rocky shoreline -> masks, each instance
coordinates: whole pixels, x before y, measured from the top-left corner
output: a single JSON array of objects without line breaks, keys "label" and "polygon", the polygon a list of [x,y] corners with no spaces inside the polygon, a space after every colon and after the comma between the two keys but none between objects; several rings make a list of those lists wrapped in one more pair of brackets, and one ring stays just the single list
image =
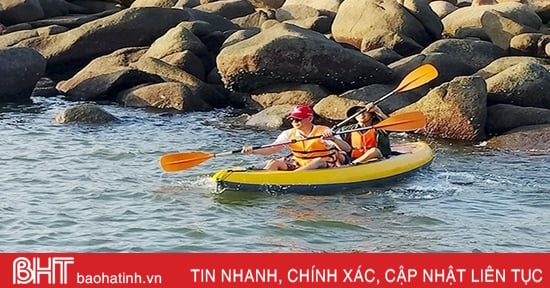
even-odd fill
[{"label": "rocky shoreline", "polygon": [[[111,101],[130,107],[151,107],[172,112],[204,111],[231,106],[257,112],[246,121],[246,125],[268,128],[281,128],[291,105],[302,103],[311,104],[321,120],[331,122],[343,120],[348,107],[377,99],[393,90],[410,71],[425,63],[432,63],[440,73],[436,79],[416,89],[396,94],[379,104],[388,114],[420,109],[428,119],[428,126],[417,133],[442,138],[472,141],[485,141],[490,148],[550,152],[550,2],[542,0],[461,1],[394,0],[141,0],[129,1],[0,0],[0,102],[30,102],[32,96],[63,96],[66,100],[92,103]],[[102,123],[117,119],[111,115],[101,116],[100,106],[84,105],[70,109],[55,119],[61,124],[87,120]]]}]

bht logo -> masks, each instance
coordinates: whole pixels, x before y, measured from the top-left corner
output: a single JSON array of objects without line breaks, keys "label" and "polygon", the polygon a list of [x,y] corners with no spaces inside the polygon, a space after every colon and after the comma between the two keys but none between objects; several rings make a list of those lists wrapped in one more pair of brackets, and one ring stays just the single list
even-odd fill
[{"label": "bht logo", "polygon": [[38,257],[32,257],[30,260],[25,257],[18,257],[13,262],[13,277],[12,281],[14,285],[35,284],[40,284],[40,281],[43,276],[47,276],[48,284],[67,284],[67,266],[74,263],[74,257],[53,257],[43,258],[43,260],[47,259],[47,261],[43,261]]}]

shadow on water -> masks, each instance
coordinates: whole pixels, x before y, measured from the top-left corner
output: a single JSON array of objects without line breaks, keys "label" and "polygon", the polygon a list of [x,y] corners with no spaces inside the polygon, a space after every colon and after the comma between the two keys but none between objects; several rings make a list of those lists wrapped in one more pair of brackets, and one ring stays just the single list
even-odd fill
[{"label": "shadow on water", "polygon": [[318,199],[312,202],[317,202],[321,203],[325,201],[332,204],[351,199],[369,199],[363,208],[365,210],[391,209],[395,206],[392,200],[388,195],[388,189],[383,187],[367,187],[355,189],[334,191],[334,193],[319,195],[305,195],[293,193],[281,193],[261,191],[240,191],[226,190],[220,193],[212,192],[213,200],[221,204],[249,206],[254,206],[269,203],[283,203],[299,201],[306,199]]},{"label": "shadow on water", "polygon": [[254,206],[263,204],[271,202],[276,198],[281,196],[274,193],[263,192],[259,191],[258,192],[240,191],[233,191],[229,190],[221,193],[212,192],[213,200],[221,204],[233,205],[242,206]]},{"label": "shadow on water", "polygon": [[42,105],[31,102],[26,103],[0,103],[0,120],[9,120],[3,124],[16,126],[19,125],[26,124],[29,122],[28,115],[34,115],[43,113],[48,109]]}]

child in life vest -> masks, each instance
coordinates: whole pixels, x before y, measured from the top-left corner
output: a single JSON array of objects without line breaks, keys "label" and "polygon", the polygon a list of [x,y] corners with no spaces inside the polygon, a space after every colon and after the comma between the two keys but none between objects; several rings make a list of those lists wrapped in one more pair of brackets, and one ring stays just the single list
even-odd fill
[{"label": "child in life vest", "polygon": [[[350,154],[352,160],[351,164],[355,165],[368,162],[374,160],[388,157],[391,153],[388,133],[384,130],[380,129],[368,129],[366,130],[358,131],[342,134],[342,138],[353,147]],[[346,113],[349,118],[363,108],[365,110],[355,117],[356,124],[346,126],[342,128],[342,131],[356,129],[371,126],[389,117],[378,107],[371,102],[364,106],[352,106]]]}]

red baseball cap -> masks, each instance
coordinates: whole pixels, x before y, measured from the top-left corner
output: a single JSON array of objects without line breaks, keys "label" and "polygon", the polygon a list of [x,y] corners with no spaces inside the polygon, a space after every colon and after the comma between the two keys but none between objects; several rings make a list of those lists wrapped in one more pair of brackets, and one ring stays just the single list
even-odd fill
[{"label": "red baseball cap", "polygon": [[313,111],[309,106],[305,105],[298,105],[293,108],[288,117],[289,118],[304,119],[308,117],[313,116]]}]

